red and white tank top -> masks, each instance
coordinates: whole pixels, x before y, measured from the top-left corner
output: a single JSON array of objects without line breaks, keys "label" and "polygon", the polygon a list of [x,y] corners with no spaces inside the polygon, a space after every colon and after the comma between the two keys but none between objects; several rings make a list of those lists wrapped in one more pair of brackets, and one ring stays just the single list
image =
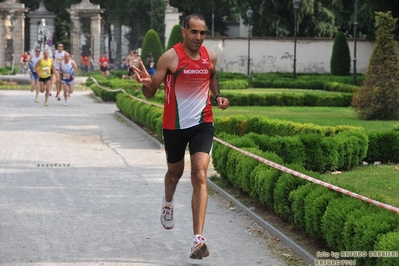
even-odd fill
[{"label": "red and white tank top", "polygon": [[165,100],[164,106],[163,125],[163,129],[186,129],[200,124],[206,122],[213,122],[212,108],[210,100],[210,95],[209,90],[212,67],[207,49],[203,46],[200,47],[200,60],[193,60],[186,55],[181,42],[173,46],[178,56],[178,65],[177,70],[173,73],[168,72],[164,80]]}]

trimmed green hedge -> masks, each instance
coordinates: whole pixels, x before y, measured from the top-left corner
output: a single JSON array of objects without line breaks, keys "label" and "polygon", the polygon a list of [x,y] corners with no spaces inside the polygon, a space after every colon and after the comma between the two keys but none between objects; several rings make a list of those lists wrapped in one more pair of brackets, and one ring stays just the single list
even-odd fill
[{"label": "trimmed green hedge", "polygon": [[[346,92],[353,93],[360,88],[352,85],[353,80],[353,76],[337,76],[326,74],[297,74],[297,79],[292,79],[292,73],[255,73],[252,82],[252,87],[259,88],[295,88],[299,89],[322,90],[327,91]],[[364,75],[357,75],[358,84],[362,83],[365,77]]]},{"label": "trimmed green hedge", "polygon": [[333,107],[347,107],[351,106],[351,103],[353,94],[340,94],[332,95],[314,94],[310,94],[282,93],[278,93],[272,94],[266,93],[262,95],[256,94],[234,94],[224,93],[222,89],[222,94],[229,99],[230,104],[233,106],[310,106]]}]

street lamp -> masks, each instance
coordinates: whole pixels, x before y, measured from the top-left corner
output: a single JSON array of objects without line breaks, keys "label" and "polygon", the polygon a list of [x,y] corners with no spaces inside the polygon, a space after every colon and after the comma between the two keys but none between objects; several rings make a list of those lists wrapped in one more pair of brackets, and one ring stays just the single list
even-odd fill
[{"label": "street lamp", "polygon": [[354,26],[354,50],[353,67],[353,85],[356,85],[356,66],[357,60],[356,56],[357,48],[357,24],[358,26],[357,19],[357,14],[358,4],[358,0],[356,0],[355,3],[355,9]]},{"label": "street lamp", "polygon": [[294,69],[293,67],[294,73],[293,78],[296,79],[296,51],[297,33],[297,19],[298,11],[300,7],[301,3],[301,0],[293,0],[293,5],[295,13],[294,20],[294,60]]},{"label": "street lamp", "polygon": [[248,77],[250,74],[250,48],[251,30],[251,20],[253,13],[253,11],[250,6],[246,12],[246,13],[248,20],[248,55],[247,72]]}]

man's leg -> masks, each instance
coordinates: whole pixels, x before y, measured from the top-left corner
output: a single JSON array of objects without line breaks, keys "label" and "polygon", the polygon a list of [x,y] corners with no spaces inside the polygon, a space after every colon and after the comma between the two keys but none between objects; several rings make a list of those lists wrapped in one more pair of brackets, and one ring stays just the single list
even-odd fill
[{"label": "man's leg", "polygon": [[56,97],[59,101],[60,100],[61,86],[62,86],[61,83],[61,75],[59,70],[56,70],[55,74],[56,80],[55,82],[56,86]]},{"label": "man's leg", "polygon": [[168,170],[165,176],[164,182],[165,188],[165,195],[163,201],[161,217],[161,223],[165,229],[169,230],[174,228],[174,221],[173,217],[174,213],[174,202],[173,198],[176,190],[177,185],[183,173],[184,167],[184,159],[183,159],[176,163],[168,163]]},{"label": "man's leg", "polygon": [[51,76],[49,80],[48,80],[44,83],[45,87],[45,105],[48,106],[48,99],[51,87]]},{"label": "man's leg", "polygon": [[38,103],[39,103],[38,97],[39,93],[39,87],[40,85],[38,80],[37,79],[33,79],[32,78],[31,83],[33,89],[34,87],[36,96],[35,98],[35,102]]},{"label": "man's leg", "polygon": [[183,173],[184,169],[184,159],[176,163],[168,163],[168,170],[165,176],[164,182],[165,186],[165,200],[168,202],[172,202],[175,191],[178,183]]},{"label": "man's leg", "polygon": [[192,206],[193,224],[194,235],[202,235],[203,231],[204,224],[207,205],[208,196],[207,185],[207,171],[210,159],[210,156],[206,153],[201,152],[197,152],[191,156],[191,180],[193,188],[192,202]]}]

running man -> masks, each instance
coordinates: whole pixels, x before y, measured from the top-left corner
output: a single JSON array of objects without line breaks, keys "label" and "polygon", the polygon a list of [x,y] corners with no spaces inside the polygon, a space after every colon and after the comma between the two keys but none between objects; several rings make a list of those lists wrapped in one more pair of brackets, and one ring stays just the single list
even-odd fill
[{"label": "running man", "polygon": [[35,67],[36,73],[38,73],[39,77],[39,81],[40,91],[41,93],[45,92],[45,101],[44,105],[48,107],[48,99],[51,87],[52,86],[51,82],[51,70],[55,71],[55,69],[53,61],[49,56],[49,51],[44,49],[43,53],[43,57],[36,63]]},{"label": "running man", "polygon": [[101,74],[105,77],[110,75],[109,69],[109,65],[110,61],[109,60],[108,54],[106,51],[99,59],[98,63],[99,63]]},{"label": "running man", "polygon": [[30,56],[29,52],[25,51],[23,55],[21,57],[20,61],[23,72],[23,74],[26,74],[27,73],[27,69],[29,65],[30,57]]},{"label": "running man", "polygon": [[39,103],[38,97],[39,93],[39,77],[35,69],[36,64],[41,58],[41,48],[36,46],[34,54],[30,57],[29,68],[29,72],[31,84],[31,92],[35,91],[36,93],[35,102],[38,103]]},{"label": "running man", "polygon": [[64,59],[61,64],[61,82],[63,87],[65,103],[64,104],[66,107],[68,98],[70,98],[72,93],[73,93],[74,83],[75,71],[77,70],[77,66],[75,61],[70,58],[70,54],[69,53],[65,53]]},{"label": "running man", "polygon": [[217,55],[202,45],[205,39],[206,25],[204,18],[200,15],[194,14],[186,17],[183,23],[182,35],[184,39],[183,43],[177,44],[163,54],[158,61],[155,74],[151,77],[141,61],[141,69],[134,67],[136,80],[144,85],[142,90],[145,97],[152,98],[155,94],[163,81],[165,85],[165,99],[163,119],[163,136],[167,162],[167,170],[164,181],[165,189],[165,194],[162,205],[161,222],[164,228],[169,230],[174,227],[174,195],[179,181],[183,174],[185,163],[184,158],[187,143],[189,147],[191,164],[191,180],[193,191],[191,204],[192,208],[194,238],[190,255],[191,259],[201,259],[210,255],[203,233],[208,196],[207,187],[207,171],[210,160],[210,152],[212,147],[214,133],[213,118],[210,92],[212,93],[219,109],[226,109],[229,105],[228,99],[220,95],[216,73],[215,65],[217,61]]},{"label": "running man", "polygon": [[64,58],[66,52],[64,50],[63,44],[61,43],[60,42],[57,46],[57,50],[54,54],[54,58],[55,62],[54,64],[55,68],[56,71],[54,71],[56,80],[55,82],[56,84],[56,92],[57,90],[56,97],[59,101],[60,100],[61,84],[61,79],[60,75],[61,71],[61,64]]}]

